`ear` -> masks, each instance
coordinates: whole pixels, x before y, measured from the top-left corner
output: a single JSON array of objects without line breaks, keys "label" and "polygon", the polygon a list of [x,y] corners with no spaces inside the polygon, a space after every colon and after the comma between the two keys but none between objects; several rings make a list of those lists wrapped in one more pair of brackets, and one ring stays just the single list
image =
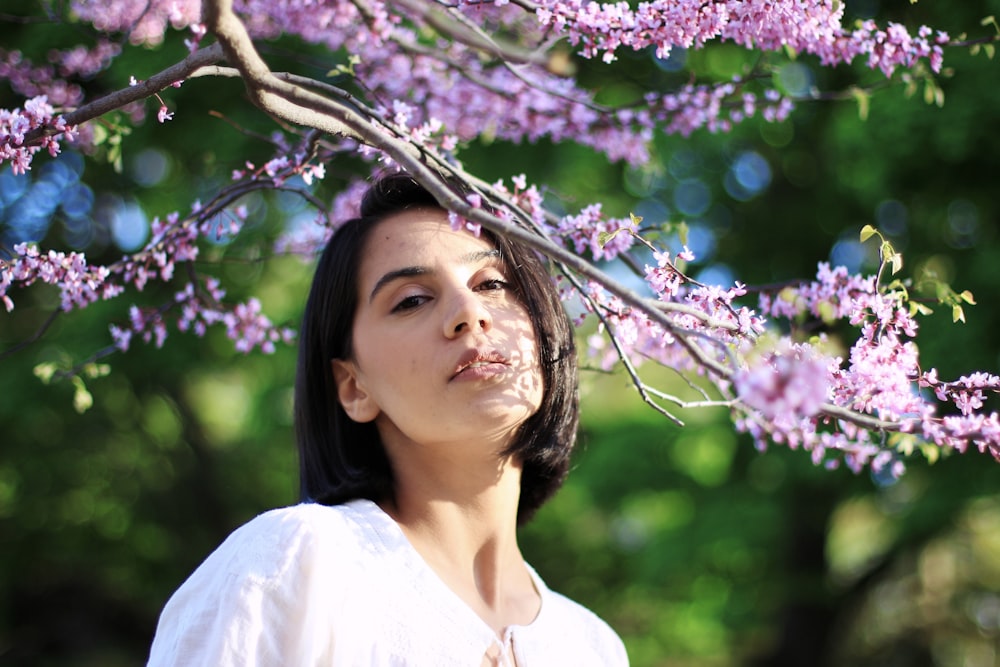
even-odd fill
[{"label": "ear", "polygon": [[380,411],[379,407],[365,389],[363,383],[359,380],[357,368],[353,361],[337,359],[332,359],[331,364],[333,375],[337,388],[338,399],[349,418],[356,422],[363,423],[372,421],[377,417]]}]

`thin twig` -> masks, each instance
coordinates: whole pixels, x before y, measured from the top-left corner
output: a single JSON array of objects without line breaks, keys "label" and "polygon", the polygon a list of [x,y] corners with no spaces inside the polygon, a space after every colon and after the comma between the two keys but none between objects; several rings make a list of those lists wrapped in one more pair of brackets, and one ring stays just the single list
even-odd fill
[{"label": "thin twig", "polygon": [[[178,63],[133,86],[118,90],[63,115],[62,118],[67,126],[73,127],[94,119],[129,104],[149,97],[186,78],[200,68],[222,59],[224,55],[221,47],[217,43],[197,51]],[[39,144],[44,137],[60,133],[55,127],[48,125],[25,133],[23,145]]]},{"label": "thin twig", "polygon": [[18,343],[0,353],[0,361],[15,354],[21,350],[40,340],[51,326],[52,326],[57,318],[63,311],[55,309],[35,332],[29,338]]}]

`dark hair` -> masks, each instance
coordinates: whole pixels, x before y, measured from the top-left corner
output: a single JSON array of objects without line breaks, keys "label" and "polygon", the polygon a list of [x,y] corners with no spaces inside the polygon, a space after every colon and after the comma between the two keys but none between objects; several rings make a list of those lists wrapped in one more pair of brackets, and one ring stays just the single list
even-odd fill
[{"label": "dark hair", "polygon": [[[360,216],[344,222],[330,239],[318,262],[301,326],[295,397],[295,423],[300,459],[300,479],[302,499],[333,505],[361,497],[377,501],[393,497],[392,469],[374,423],[359,423],[350,419],[340,405],[330,360],[351,358],[351,335],[358,297],[358,277],[366,240],[378,222],[400,211],[422,208],[442,208],[431,194],[406,174],[394,174],[375,181],[362,200]],[[523,523],[560,487],[567,473],[578,424],[577,362],[572,327],[546,267],[532,249],[483,229],[482,236],[496,246],[508,268],[507,279],[528,311],[538,345],[544,391],[540,409],[523,423],[506,453],[517,457],[523,464],[518,520]]]}]

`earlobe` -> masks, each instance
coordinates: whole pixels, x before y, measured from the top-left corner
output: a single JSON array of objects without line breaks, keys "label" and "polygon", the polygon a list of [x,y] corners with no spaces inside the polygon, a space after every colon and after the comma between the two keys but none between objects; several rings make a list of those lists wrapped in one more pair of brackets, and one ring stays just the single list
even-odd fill
[{"label": "earlobe", "polygon": [[379,415],[379,409],[377,405],[359,380],[356,365],[350,360],[333,359],[330,364],[337,388],[338,400],[349,418],[356,422],[363,423],[372,421]]}]

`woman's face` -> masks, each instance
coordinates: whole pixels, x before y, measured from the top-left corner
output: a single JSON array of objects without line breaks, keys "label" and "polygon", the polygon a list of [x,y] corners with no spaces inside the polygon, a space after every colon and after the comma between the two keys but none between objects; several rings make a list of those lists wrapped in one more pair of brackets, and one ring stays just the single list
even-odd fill
[{"label": "woman's face", "polygon": [[434,208],[400,212],[378,223],[368,237],[360,267],[358,303],[352,330],[353,358],[332,362],[340,400],[348,415],[357,422],[374,421],[389,452],[405,444],[468,446],[477,441],[490,441],[499,449],[506,447],[516,427],[537,411],[544,391],[534,332],[527,311],[507,285],[508,269],[492,244],[465,231],[452,231],[445,212]]}]

